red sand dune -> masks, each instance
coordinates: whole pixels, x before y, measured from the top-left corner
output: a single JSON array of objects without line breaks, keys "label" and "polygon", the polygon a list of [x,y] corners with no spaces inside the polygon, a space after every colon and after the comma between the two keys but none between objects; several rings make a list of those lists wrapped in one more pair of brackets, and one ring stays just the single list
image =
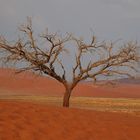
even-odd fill
[{"label": "red sand dune", "polygon": [[74,109],[70,109],[55,107],[50,107],[43,105],[36,104],[30,103],[6,101],[0,101],[0,140],[140,140],[140,134],[139,132],[140,128],[140,118],[137,116],[132,116],[127,114],[119,113],[99,112],[86,110]]},{"label": "red sand dune", "polygon": [[[50,78],[45,78],[47,77],[33,75],[32,73],[24,73],[16,75],[14,74],[14,70],[8,69],[2,69],[1,67],[0,72],[0,94],[9,95],[9,94],[20,95],[44,95],[59,96],[63,95],[64,91],[64,87],[58,82],[57,81]],[[80,83],[74,90],[72,94],[74,96],[83,96],[102,97],[113,97],[118,98],[116,97],[135,98],[140,98],[140,84],[119,84],[115,87],[114,88],[109,86],[100,86],[94,85],[91,83]]]}]

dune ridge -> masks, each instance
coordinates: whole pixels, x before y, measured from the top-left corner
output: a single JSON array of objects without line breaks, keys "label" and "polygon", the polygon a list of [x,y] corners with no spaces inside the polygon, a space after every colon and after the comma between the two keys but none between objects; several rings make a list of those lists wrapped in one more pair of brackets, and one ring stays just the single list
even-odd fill
[{"label": "dune ridge", "polygon": [[[64,90],[64,88],[62,84],[51,78],[43,76],[39,76],[34,74],[30,72],[27,72],[19,74],[14,75],[15,70],[1,68],[0,71],[0,95],[4,94],[5,95],[21,95],[26,95],[30,94],[35,95],[40,95],[59,96],[63,96]],[[119,84],[114,87],[113,87],[109,85],[105,86],[106,85],[101,86],[92,84],[94,83],[88,82],[84,82],[79,84],[78,85],[74,90],[72,94],[72,96],[79,96],[98,97],[102,97],[121,98],[140,98],[140,84]]]}]

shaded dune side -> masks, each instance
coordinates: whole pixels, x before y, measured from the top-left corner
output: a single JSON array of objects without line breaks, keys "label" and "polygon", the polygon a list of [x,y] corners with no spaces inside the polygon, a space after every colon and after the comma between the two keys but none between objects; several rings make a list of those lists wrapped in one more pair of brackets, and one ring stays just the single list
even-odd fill
[{"label": "shaded dune side", "polygon": [[[33,74],[28,72],[14,75],[14,70],[8,69],[0,69],[0,94],[9,95],[41,95],[58,96],[62,96],[64,92],[64,88],[63,85],[58,82],[57,81],[47,77],[39,76]],[[91,83],[86,82],[84,83],[80,83],[74,90],[72,94],[74,96],[80,96],[99,97],[108,97],[117,98],[121,97],[126,98],[140,98],[140,85],[138,84],[119,84],[113,88],[113,87],[106,85],[108,86],[100,86],[94,85]]]}]

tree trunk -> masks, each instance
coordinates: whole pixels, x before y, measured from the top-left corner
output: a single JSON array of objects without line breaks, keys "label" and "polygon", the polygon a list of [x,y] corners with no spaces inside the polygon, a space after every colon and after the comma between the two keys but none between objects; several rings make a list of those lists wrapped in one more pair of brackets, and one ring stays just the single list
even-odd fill
[{"label": "tree trunk", "polygon": [[71,90],[70,89],[66,89],[65,94],[64,92],[63,103],[63,107],[69,107],[69,102],[71,94]]}]

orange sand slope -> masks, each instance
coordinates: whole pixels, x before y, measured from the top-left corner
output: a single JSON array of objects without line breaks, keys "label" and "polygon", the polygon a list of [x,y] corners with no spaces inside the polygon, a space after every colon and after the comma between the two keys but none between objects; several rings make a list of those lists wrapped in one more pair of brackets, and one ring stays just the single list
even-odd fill
[{"label": "orange sand slope", "polygon": [[139,132],[140,128],[140,117],[136,116],[132,116],[127,114],[114,113],[90,111],[86,110],[74,109],[70,109],[54,107],[50,107],[43,105],[29,103],[17,102],[4,101],[0,101],[0,140],[140,140],[140,134]]},{"label": "orange sand slope", "polygon": [[[37,76],[30,73],[24,73],[16,75],[15,75],[13,70],[9,69],[2,69],[1,67],[0,72],[0,95],[44,95],[55,96],[59,96],[63,95],[64,91],[64,87],[60,83],[55,80],[41,76]],[[94,85],[91,83],[80,83],[74,90],[72,95],[75,96],[84,96],[103,97],[111,97],[115,98],[119,97],[130,98],[140,98],[140,84],[120,84],[113,88],[114,87],[106,86],[100,86]]]}]

